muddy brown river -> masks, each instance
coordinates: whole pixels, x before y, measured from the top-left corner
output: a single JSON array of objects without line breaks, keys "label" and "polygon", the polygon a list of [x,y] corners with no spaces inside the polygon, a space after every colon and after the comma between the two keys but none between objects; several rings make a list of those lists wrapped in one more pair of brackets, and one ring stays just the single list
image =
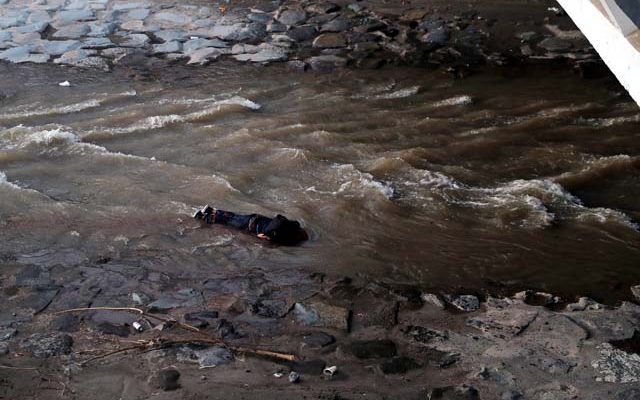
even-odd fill
[{"label": "muddy brown river", "polygon": [[[219,63],[203,69],[161,68],[151,80],[134,79],[125,70],[108,74],[46,66],[0,66],[0,256],[20,263],[73,268],[80,265],[117,263],[142,267],[168,278],[203,279],[213,274],[254,269],[300,269],[414,284],[433,290],[490,290],[532,288],[568,295],[581,293],[609,303],[630,297],[629,286],[640,283],[640,110],[610,80],[584,81],[566,70],[540,71],[509,78],[490,73],[453,81],[439,72],[399,68],[320,75],[292,73],[278,66],[265,68]],[[205,204],[246,213],[283,214],[302,221],[311,233],[312,239],[300,247],[277,247],[220,226],[202,228],[190,216],[194,209]],[[71,87],[57,85],[69,80]]]}]

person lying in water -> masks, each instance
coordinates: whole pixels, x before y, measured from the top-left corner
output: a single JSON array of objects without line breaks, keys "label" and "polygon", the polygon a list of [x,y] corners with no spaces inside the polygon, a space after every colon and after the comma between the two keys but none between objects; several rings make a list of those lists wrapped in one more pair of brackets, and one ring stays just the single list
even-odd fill
[{"label": "person lying in water", "polygon": [[299,222],[289,219],[279,214],[274,218],[270,218],[259,214],[241,215],[229,211],[217,210],[207,205],[194,213],[193,217],[198,220],[202,220],[207,224],[219,224],[229,226],[247,232],[256,236],[261,239],[284,245],[294,245],[309,239],[308,235],[305,230],[301,227]]}]

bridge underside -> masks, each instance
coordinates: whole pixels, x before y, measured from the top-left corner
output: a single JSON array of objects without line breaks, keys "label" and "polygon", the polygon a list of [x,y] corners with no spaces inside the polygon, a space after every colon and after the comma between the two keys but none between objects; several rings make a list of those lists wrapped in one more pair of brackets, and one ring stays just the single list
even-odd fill
[{"label": "bridge underside", "polygon": [[638,104],[640,105],[640,1],[636,0],[558,0],[579,28],[590,41],[601,57]]}]

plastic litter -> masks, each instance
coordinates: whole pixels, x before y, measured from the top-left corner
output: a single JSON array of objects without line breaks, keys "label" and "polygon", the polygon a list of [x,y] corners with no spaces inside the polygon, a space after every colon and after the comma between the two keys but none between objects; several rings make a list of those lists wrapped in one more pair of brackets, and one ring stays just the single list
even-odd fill
[{"label": "plastic litter", "polygon": [[300,380],[300,376],[297,372],[293,371],[289,374],[289,376],[288,378],[290,383],[298,383]]},{"label": "plastic litter", "polygon": [[70,87],[71,85],[69,81],[66,81],[58,83],[59,86],[64,87]]},{"label": "plastic litter", "polygon": [[285,375],[281,372],[276,372],[272,375],[276,378],[280,378],[284,376]]},{"label": "plastic litter", "polygon": [[144,329],[142,325],[138,321],[134,321],[132,325],[135,330],[139,332],[142,332]]},{"label": "plastic litter", "polygon": [[331,378],[336,374],[338,369],[337,366],[329,366],[331,367],[326,367],[323,371],[323,375],[329,378]]}]

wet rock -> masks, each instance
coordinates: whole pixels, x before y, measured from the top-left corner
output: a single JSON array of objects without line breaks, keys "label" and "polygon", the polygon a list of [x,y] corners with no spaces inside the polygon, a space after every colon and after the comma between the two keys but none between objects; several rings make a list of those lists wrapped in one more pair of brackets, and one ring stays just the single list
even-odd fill
[{"label": "wet rock", "polygon": [[391,374],[403,374],[413,369],[421,368],[420,366],[416,361],[411,358],[407,357],[395,357],[382,363],[380,367],[383,373],[388,375]]},{"label": "wet rock", "polygon": [[79,329],[80,319],[78,316],[70,314],[63,314],[52,320],[50,325],[52,329],[61,332],[74,332]]},{"label": "wet rock", "polygon": [[65,26],[56,31],[53,35],[54,38],[61,39],[77,39],[89,33],[91,28],[85,23],[79,23],[77,24],[73,24]]},{"label": "wet rock", "polygon": [[17,29],[17,32],[24,33],[41,33],[45,31],[49,25],[49,23],[47,22],[37,22],[39,23],[35,23],[22,26]]},{"label": "wet rock", "polygon": [[320,32],[343,32],[350,29],[351,25],[350,21],[345,18],[338,17],[326,23],[321,27]]},{"label": "wet rock", "polygon": [[[286,315],[289,311],[291,307],[291,304],[284,300],[280,299],[258,299],[255,303],[251,304],[250,309],[253,314],[266,318],[280,318]],[[251,55],[256,57],[253,59],[244,59],[240,58],[239,61],[250,61],[261,60],[260,55],[263,52],[259,52]],[[248,54],[243,56],[250,56]],[[238,56],[242,57],[243,55]]]},{"label": "wet rock", "polygon": [[8,341],[9,340],[16,336],[17,332],[19,332],[15,329],[11,328],[3,328],[5,329],[0,329],[0,342]]},{"label": "wet rock", "polygon": [[123,47],[139,48],[144,47],[150,42],[149,38],[146,34],[140,33],[136,33],[132,34],[125,35],[123,41],[119,45]]},{"label": "wet rock", "polygon": [[610,343],[604,343],[598,346],[599,354],[596,360],[592,361],[592,366],[598,371],[601,376],[599,380],[612,383],[633,383],[640,382],[640,355],[636,354],[631,354],[615,348]]},{"label": "wet rock", "polygon": [[503,400],[524,400],[524,396],[519,391],[513,390],[508,390],[504,392],[501,395],[500,399]]},{"label": "wet rock", "polygon": [[446,45],[449,41],[450,35],[448,30],[444,28],[440,28],[426,33],[420,37],[420,41],[429,45],[442,46]]},{"label": "wet rock", "polygon": [[373,326],[379,326],[390,329],[397,324],[397,318],[399,307],[399,303],[395,301],[386,301],[366,299],[366,296],[361,296],[356,301],[354,305],[354,312],[352,318],[352,323],[353,329],[366,328]]},{"label": "wet rock", "polygon": [[218,39],[205,39],[199,38],[197,39],[193,39],[189,40],[184,43],[183,48],[185,53],[191,53],[195,51],[206,47],[221,48],[225,48],[229,47],[228,43]]},{"label": "wet rock", "polygon": [[444,297],[448,302],[452,306],[461,311],[467,312],[471,312],[475,311],[479,309],[480,305],[479,299],[475,296],[471,295],[458,295],[454,296],[448,295]]},{"label": "wet rock", "polygon": [[545,39],[539,43],[538,42],[538,46],[550,52],[561,52],[566,51],[572,48],[573,46],[571,42],[561,39],[553,37],[554,38],[549,38]]},{"label": "wet rock", "polygon": [[640,301],[640,285],[635,285],[637,286],[633,286],[630,288],[631,292],[635,298],[636,300]]},{"label": "wet rock", "polygon": [[185,31],[177,30],[162,30],[155,33],[154,35],[158,38],[164,42],[178,41],[181,42],[185,41],[189,39],[189,35]]},{"label": "wet rock", "polygon": [[346,40],[343,34],[337,33],[325,33],[317,37],[313,42],[313,47],[316,48],[326,49],[327,48],[339,48],[346,47]]},{"label": "wet rock", "polygon": [[232,323],[225,319],[219,319],[216,325],[215,324],[215,329],[219,336],[224,339],[236,339],[241,336],[236,332],[235,328]]},{"label": "wet rock", "polygon": [[428,293],[424,293],[421,297],[424,302],[425,303],[433,305],[441,309],[444,309],[446,305],[444,301],[436,294]]},{"label": "wet rock", "polygon": [[640,399],[640,388],[624,388],[619,391],[615,396],[615,400],[636,400]]},{"label": "wet rock", "polygon": [[393,341],[384,339],[385,340],[364,340],[351,342],[350,351],[355,357],[362,359],[389,358],[395,356],[397,352],[395,343]]},{"label": "wet rock", "polygon": [[304,25],[292,29],[286,33],[286,36],[297,42],[302,42],[313,39],[317,35],[317,31],[315,26],[311,25]]},{"label": "wet rock", "polygon": [[23,45],[31,45],[37,41],[40,40],[41,36],[39,33],[27,33],[21,34],[23,33],[14,32],[12,35],[12,42],[16,45],[22,46]]},{"label": "wet rock", "polygon": [[304,336],[302,340],[304,346],[313,349],[319,349],[334,343],[336,338],[326,333],[322,332],[313,332]]},{"label": "wet rock", "polygon": [[492,309],[481,315],[470,318],[467,322],[468,325],[495,336],[502,337],[507,336],[512,337],[517,335],[527,328],[532,321],[538,316],[538,312],[534,311],[521,310],[516,308],[500,309]]},{"label": "wet rock", "polygon": [[287,56],[286,52],[270,49],[272,50],[262,50],[256,53],[250,54],[241,54],[233,56],[236,60],[241,61],[264,62],[268,62],[281,61],[286,60]]},{"label": "wet rock", "polygon": [[110,335],[114,335],[122,337],[128,337],[130,333],[129,327],[122,325],[118,325],[106,322],[101,323],[97,324],[96,329],[104,334]]},{"label": "wet rock", "polygon": [[273,33],[286,32],[287,30],[287,26],[278,22],[272,22],[268,24],[267,24],[266,28],[267,32]]},{"label": "wet rock", "polygon": [[304,61],[298,60],[294,60],[287,62],[287,69],[297,72],[302,72],[306,71],[307,67],[307,65]]},{"label": "wet rock", "polygon": [[[23,268],[16,274],[15,281],[15,285],[19,287],[34,286],[50,285],[51,283],[50,273],[48,271],[41,267],[30,265]],[[23,46],[25,47],[15,49],[20,49],[21,52],[25,52],[27,53],[31,50],[31,46]]]},{"label": "wet rock", "polygon": [[14,15],[0,16],[0,29],[4,29],[17,26],[23,24],[26,18],[26,13],[20,13],[22,14]]},{"label": "wet rock", "polygon": [[90,30],[87,36],[96,37],[104,37],[112,34],[115,30],[116,26],[114,23],[104,22],[91,22],[87,24],[89,25]]},{"label": "wet rock", "polygon": [[318,301],[311,301],[304,303],[296,303],[294,307],[294,317],[300,322],[306,325],[342,330],[349,331],[349,323],[350,311],[345,308],[331,305]]},{"label": "wet rock", "polygon": [[292,8],[288,8],[278,13],[276,20],[281,23],[285,25],[290,26],[298,25],[304,22],[307,18],[307,14],[303,9],[296,7]]},{"label": "wet rock", "polygon": [[[60,291],[58,287],[49,286],[51,287],[37,287],[31,290],[31,294],[21,301],[21,306],[27,308],[32,309],[34,314],[38,314],[47,308]],[[47,59],[50,56],[46,55]],[[29,62],[28,60],[23,62]]]},{"label": "wet rock", "polygon": [[333,3],[329,2],[319,2],[310,5],[305,8],[306,11],[313,14],[326,14],[336,12],[341,8],[339,6]]},{"label": "wet rock", "polygon": [[540,369],[551,374],[565,374],[569,372],[573,365],[571,365],[561,359],[548,357],[541,359],[538,365]]},{"label": "wet rock", "polygon": [[54,60],[54,63],[61,64],[68,64],[73,65],[91,56],[96,54],[96,51],[94,50],[77,49],[75,50],[68,51],[64,53],[58,58]]},{"label": "wet rock", "polygon": [[82,40],[81,48],[88,49],[102,49],[115,46],[114,44],[110,39],[106,38],[101,38],[86,38]]},{"label": "wet rock", "polygon": [[207,327],[211,323],[218,318],[218,312],[214,311],[200,311],[196,312],[188,313],[184,315],[185,322],[197,328],[202,328]]},{"label": "wet rock", "polygon": [[589,310],[593,311],[594,310],[599,310],[604,309],[604,305],[600,304],[593,300],[587,297],[580,297],[578,302],[569,304],[566,306],[566,310],[571,312]]},{"label": "wet rock", "polygon": [[164,296],[148,305],[150,312],[166,312],[174,308],[183,307],[193,307],[202,304],[203,300],[202,294],[194,289],[190,288],[186,288],[169,295]]},{"label": "wet rock", "polygon": [[188,16],[184,14],[176,12],[168,11],[163,11],[154,14],[152,18],[165,26],[184,26],[190,23],[192,19]]},{"label": "wet rock", "polygon": [[427,394],[427,400],[480,400],[480,398],[478,390],[471,386],[464,384],[455,387],[451,386],[431,389]]},{"label": "wet rock", "polygon": [[165,391],[170,391],[178,389],[180,386],[179,382],[180,374],[179,370],[172,368],[160,370],[149,377],[148,382],[151,387],[155,389],[159,389]]},{"label": "wet rock", "polygon": [[253,23],[246,25],[238,23],[239,24],[227,25],[216,25],[210,32],[211,35],[220,39],[228,41],[236,41],[240,42],[256,40],[262,38],[266,30],[265,24]]},{"label": "wet rock", "polygon": [[73,340],[71,336],[61,333],[36,333],[24,339],[20,343],[20,348],[30,353],[37,358],[46,358],[70,353],[73,345]]},{"label": "wet rock", "polygon": [[345,58],[333,55],[324,55],[320,56],[312,57],[306,60],[306,63],[315,71],[329,73],[327,72],[332,72],[338,69],[343,68],[347,65],[347,61]]},{"label": "wet rock", "polygon": [[210,368],[222,365],[228,364],[233,361],[234,358],[232,352],[223,347],[214,346],[203,349],[199,349],[195,350],[189,347],[185,347],[181,348],[177,355],[177,360],[181,362],[197,363],[202,368]]},{"label": "wet rock", "polygon": [[45,40],[41,40],[37,45],[36,50],[39,52],[48,54],[52,56],[56,56],[61,55],[69,51],[75,50],[81,47],[81,42],[76,40],[59,40],[53,41]]},{"label": "wet rock", "polygon": [[425,344],[432,344],[442,342],[449,340],[449,334],[446,332],[440,331],[419,326],[413,326],[409,325],[403,330],[404,334],[410,337],[417,342]]}]

